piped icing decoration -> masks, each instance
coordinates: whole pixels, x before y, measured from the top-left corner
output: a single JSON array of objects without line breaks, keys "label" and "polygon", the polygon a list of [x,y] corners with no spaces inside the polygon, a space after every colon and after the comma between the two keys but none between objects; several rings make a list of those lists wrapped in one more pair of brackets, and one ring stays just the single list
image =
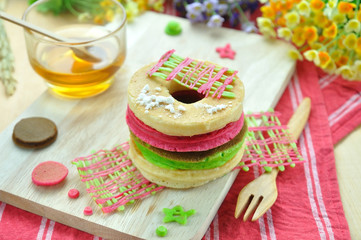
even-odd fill
[{"label": "piped icing decoration", "polygon": [[221,67],[208,63],[202,61],[198,61],[187,57],[183,58],[174,54],[175,50],[170,50],[161,57],[157,64],[150,69],[147,74],[150,76],[156,76],[168,81],[172,80],[192,90],[196,90],[207,97],[210,93],[212,97],[216,97],[234,98],[235,94],[229,90],[233,89],[232,83],[238,71],[232,70],[225,67]]},{"label": "piped icing decoration", "polygon": [[168,208],[163,208],[163,212],[165,215],[164,219],[163,217],[163,222],[165,223],[172,222],[176,222],[180,224],[185,225],[187,222],[187,218],[195,214],[197,212],[193,209],[186,211],[184,211],[183,207],[179,205],[176,206],[170,209]]},{"label": "piped icing decoration", "polygon": [[179,106],[177,111],[174,106],[174,102],[175,102],[174,98],[170,96],[168,97],[151,94],[150,91],[149,85],[147,83],[141,91],[137,98],[137,103],[140,105],[145,107],[145,112],[147,113],[152,109],[156,107],[161,107],[167,110],[172,114],[174,115],[174,118],[179,118],[186,109],[184,106]]},{"label": "piped icing decoration", "polygon": [[137,199],[142,199],[163,189],[164,187],[160,186],[145,179],[132,163],[128,156],[129,144],[127,141],[109,150],[104,150],[102,149],[92,154],[85,157],[79,157],[73,160],[72,162],[77,168],[81,181],[85,183],[87,191],[104,213],[109,213],[116,210],[120,211],[125,209],[125,205],[131,204]]},{"label": "piped icing decoration", "polygon": [[185,152],[196,151],[205,151],[219,146],[229,141],[235,137],[241,130],[243,126],[244,120],[243,114],[238,121],[232,122],[228,124],[223,128],[209,133],[191,136],[192,137],[186,136],[183,137],[179,136],[173,136],[167,135],[156,130],[145,124],[139,119],[133,113],[130,108],[127,109],[126,120],[128,125],[133,134],[139,138],[143,141],[155,147],[169,151]]},{"label": "piped icing decoration", "polygon": [[246,169],[255,165],[262,166],[266,172],[270,172],[273,167],[278,167],[280,171],[284,171],[286,166],[294,167],[298,163],[304,163],[303,159],[299,151],[296,142],[291,137],[287,129],[287,126],[281,124],[278,117],[280,113],[275,112],[271,109],[270,111],[261,113],[250,113],[246,115],[245,120],[248,126],[248,134],[246,140],[247,142],[243,158],[239,168]]}]

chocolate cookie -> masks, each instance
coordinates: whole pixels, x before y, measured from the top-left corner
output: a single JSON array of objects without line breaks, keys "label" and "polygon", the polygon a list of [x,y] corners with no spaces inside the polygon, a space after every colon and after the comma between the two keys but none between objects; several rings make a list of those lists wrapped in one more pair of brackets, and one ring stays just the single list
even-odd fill
[{"label": "chocolate cookie", "polygon": [[21,147],[26,148],[41,148],[45,147],[49,145],[55,141],[57,137],[57,128],[54,122],[46,118],[40,117],[33,117],[27,118],[21,120],[16,124],[14,128],[12,137],[15,144]]}]

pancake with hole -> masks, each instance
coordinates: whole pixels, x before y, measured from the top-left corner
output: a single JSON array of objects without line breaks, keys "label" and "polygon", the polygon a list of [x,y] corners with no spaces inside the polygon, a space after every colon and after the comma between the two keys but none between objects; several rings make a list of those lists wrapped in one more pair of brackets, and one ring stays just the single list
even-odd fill
[{"label": "pancake with hole", "polygon": [[147,179],[160,185],[175,188],[187,188],[199,186],[218,178],[230,172],[240,161],[243,155],[247,126],[244,121],[243,107],[244,87],[242,82],[237,75],[237,71],[206,61],[196,60],[179,56],[172,50],[164,54],[158,61],[140,68],[132,77],[128,87],[128,106],[126,119],[131,134],[129,155],[134,164]]}]

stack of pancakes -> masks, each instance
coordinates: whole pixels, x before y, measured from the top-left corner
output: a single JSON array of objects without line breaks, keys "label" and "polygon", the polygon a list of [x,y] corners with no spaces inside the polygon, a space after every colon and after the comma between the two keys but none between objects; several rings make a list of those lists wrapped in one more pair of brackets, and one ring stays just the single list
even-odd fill
[{"label": "stack of pancakes", "polygon": [[130,81],[128,89],[128,106],[126,119],[130,132],[130,146],[129,155],[135,165],[145,178],[160,185],[175,188],[187,188],[199,186],[224,175],[233,169],[240,161],[243,155],[247,130],[244,120],[243,109],[244,87],[239,78],[230,71],[225,71],[224,75],[233,77],[232,86],[233,98],[217,97],[202,94],[174,80],[167,81],[160,77],[147,74],[155,63],[142,67],[135,73]]}]

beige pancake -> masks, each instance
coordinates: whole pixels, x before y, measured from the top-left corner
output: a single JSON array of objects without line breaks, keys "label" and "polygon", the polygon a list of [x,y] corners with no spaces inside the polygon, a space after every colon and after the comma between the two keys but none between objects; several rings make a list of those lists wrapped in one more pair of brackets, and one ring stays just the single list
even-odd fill
[{"label": "beige pancake", "polygon": [[223,165],[219,167],[213,169],[195,170],[171,170],[158,167],[154,165],[145,159],[143,157],[141,153],[138,149],[133,141],[130,141],[129,156],[132,159],[133,163],[146,179],[150,181],[166,187],[183,189],[195,187],[200,186],[225,175],[235,168],[242,158],[245,147],[245,143],[237,154],[229,161]]},{"label": "beige pancake", "polygon": [[[236,81],[233,81],[231,91],[235,94],[235,98],[227,98],[223,97],[219,98],[209,96],[194,103],[187,104],[174,99],[171,94],[180,91],[189,89],[172,80],[168,81],[156,76],[149,77],[147,73],[155,63],[152,63],[140,69],[133,75],[128,87],[128,103],[130,108],[137,117],[147,125],[165,134],[175,136],[191,136],[211,132],[222,128],[231,122],[237,121],[241,117],[243,109],[244,87],[240,79],[236,76]],[[171,97],[175,100],[172,106],[176,112],[172,113],[164,105],[146,110],[145,106],[141,105],[137,99],[146,85],[148,85],[148,95],[158,96]],[[211,114],[207,112],[207,107],[211,107],[214,109],[222,106],[226,107]]]}]

